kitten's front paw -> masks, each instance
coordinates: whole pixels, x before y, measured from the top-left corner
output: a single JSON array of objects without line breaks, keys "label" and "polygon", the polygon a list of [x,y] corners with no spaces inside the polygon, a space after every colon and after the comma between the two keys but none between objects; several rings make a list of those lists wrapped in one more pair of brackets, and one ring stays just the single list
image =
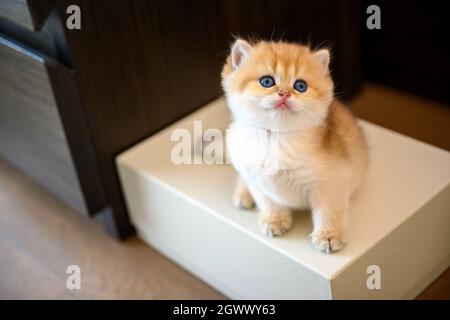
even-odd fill
[{"label": "kitten's front paw", "polygon": [[276,211],[264,212],[261,215],[259,223],[262,232],[270,237],[279,236],[287,232],[291,228],[293,220],[291,212],[287,209],[280,209]]},{"label": "kitten's front paw", "polygon": [[315,247],[319,250],[323,252],[330,253],[338,251],[342,249],[345,245],[342,235],[338,232],[326,230],[321,230],[312,234],[311,233],[312,242]]},{"label": "kitten's front paw", "polygon": [[238,208],[243,209],[251,209],[255,207],[255,203],[253,198],[249,191],[247,190],[237,189],[233,194],[233,205]]}]

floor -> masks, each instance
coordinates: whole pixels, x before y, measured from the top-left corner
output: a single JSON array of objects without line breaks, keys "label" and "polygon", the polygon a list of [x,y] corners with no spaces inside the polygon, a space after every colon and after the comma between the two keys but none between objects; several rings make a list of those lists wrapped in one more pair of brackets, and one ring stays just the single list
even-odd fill
[{"label": "floor", "polygon": [[[225,297],[144,244],[134,236],[124,242],[117,242],[109,237],[100,226],[77,214],[9,165],[0,160],[0,299],[36,298],[43,299],[134,299],[220,299]],[[404,93],[371,84],[366,86],[361,95],[352,102],[351,107],[358,116],[446,149],[450,151],[450,107],[418,98]],[[421,299],[450,299],[450,268],[417,298]],[[81,267],[82,290],[66,290],[66,267],[74,264]]]},{"label": "floor", "polygon": [[351,108],[358,117],[413,137],[417,139],[450,151],[450,105],[446,105],[421,98],[410,94],[373,84],[369,84],[364,87],[362,93],[351,102]]},{"label": "floor", "polygon": [[[22,174],[1,160],[0,162],[0,299],[144,299],[213,299],[224,298],[222,295],[147,246],[134,236],[124,242],[118,242],[109,237],[100,226],[74,212]],[[81,290],[66,290],[66,270],[69,265],[78,265],[81,270]]]}]

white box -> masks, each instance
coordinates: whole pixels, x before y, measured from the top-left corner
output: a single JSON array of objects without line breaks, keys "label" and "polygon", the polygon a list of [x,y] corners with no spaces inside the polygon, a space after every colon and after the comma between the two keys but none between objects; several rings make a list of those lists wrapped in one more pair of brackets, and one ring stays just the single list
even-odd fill
[{"label": "white box", "polygon": [[[309,213],[296,216],[294,226],[287,234],[277,238],[268,238],[259,231],[256,211],[243,211],[232,207],[231,196],[236,174],[231,165],[174,165],[171,160],[171,149],[177,143],[171,141],[171,133],[176,128],[188,128],[192,133],[194,120],[203,120],[203,129],[210,128],[226,129],[229,121],[229,115],[223,99],[219,99],[142,142],[118,156],[117,160],[121,181],[132,222],[144,241],[231,298],[258,299],[386,299],[413,298],[450,265],[450,153],[372,124],[361,121],[370,145],[370,168],[363,187],[351,203],[347,246],[340,252],[329,255],[316,251],[310,243],[311,223]],[[367,267],[376,264],[381,270],[381,289],[367,289]]]}]

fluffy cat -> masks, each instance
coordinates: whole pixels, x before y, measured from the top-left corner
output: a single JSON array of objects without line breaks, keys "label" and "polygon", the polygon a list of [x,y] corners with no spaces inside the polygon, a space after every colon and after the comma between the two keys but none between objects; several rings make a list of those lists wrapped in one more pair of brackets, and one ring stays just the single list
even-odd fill
[{"label": "fluffy cat", "polygon": [[[292,209],[311,208],[314,228],[310,236],[315,248],[328,253],[340,250],[345,244],[344,232],[350,197],[363,179],[368,162],[367,145],[362,131],[353,115],[338,101],[334,99],[334,86],[329,69],[330,53],[325,49],[313,51],[306,46],[283,42],[260,42],[252,44],[239,38],[232,46],[231,52],[222,70],[222,84],[233,119],[227,134],[227,145],[230,159],[240,175],[233,197],[233,203],[240,208],[251,208],[256,204],[260,212],[259,222],[262,232],[270,236],[282,236],[292,225]],[[277,149],[266,143],[260,144],[261,131],[270,137],[276,137]],[[266,168],[277,161],[277,170],[268,173]]]}]

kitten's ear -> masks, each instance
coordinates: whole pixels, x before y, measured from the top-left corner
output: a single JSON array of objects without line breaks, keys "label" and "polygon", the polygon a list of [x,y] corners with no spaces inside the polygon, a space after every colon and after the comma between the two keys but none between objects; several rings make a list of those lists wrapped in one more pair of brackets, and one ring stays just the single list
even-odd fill
[{"label": "kitten's ear", "polygon": [[231,58],[233,70],[235,70],[247,59],[251,52],[252,48],[250,44],[244,40],[240,39],[239,39],[237,40],[236,40],[232,47],[231,52]]},{"label": "kitten's ear", "polygon": [[313,55],[314,59],[320,64],[322,72],[325,73],[329,72],[328,71],[329,64],[330,60],[330,55],[329,50],[325,49],[321,49],[321,50],[314,52]]}]

